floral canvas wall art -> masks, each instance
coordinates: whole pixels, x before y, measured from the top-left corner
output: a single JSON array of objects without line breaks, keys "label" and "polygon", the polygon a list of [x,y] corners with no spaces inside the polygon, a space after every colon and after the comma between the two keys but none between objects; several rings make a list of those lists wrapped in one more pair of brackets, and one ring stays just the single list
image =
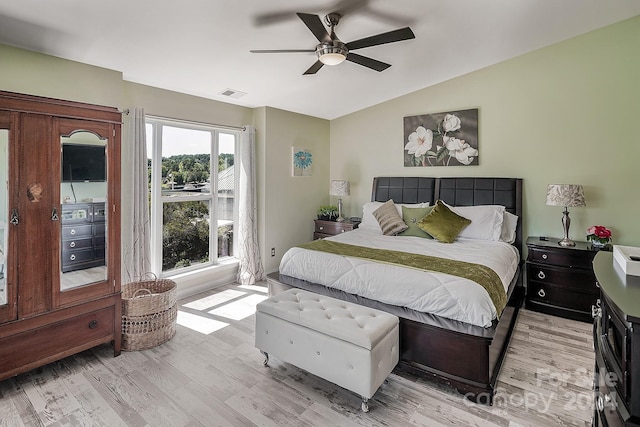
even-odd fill
[{"label": "floral canvas wall art", "polygon": [[311,150],[306,148],[296,147],[292,147],[292,176],[312,176],[312,172],[313,158]]},{"label": "floral canvas wall art", "polygon": [[404,117],[404,166],[408,167],[427,166],[459,166],[478,165],[478,109],[463,110]]}]

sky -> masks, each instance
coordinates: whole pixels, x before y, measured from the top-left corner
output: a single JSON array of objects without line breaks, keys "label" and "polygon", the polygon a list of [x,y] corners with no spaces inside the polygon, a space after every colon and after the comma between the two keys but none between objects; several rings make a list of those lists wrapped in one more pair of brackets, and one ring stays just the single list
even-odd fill
[{"label": "sky", "polygon": [[[210,137],[211,133],[207,131],[194,130],[168,126],[163,126],[163,144],[162,157],[168,157],[179,154],[208,154],[210,151]],[[234,153],[234,135],[224,133],[220,133],[219,150],[220,154],[225,153]],[[151,157],[152,126],[147,123],[146,128],[147,149],[148,157]]]}]

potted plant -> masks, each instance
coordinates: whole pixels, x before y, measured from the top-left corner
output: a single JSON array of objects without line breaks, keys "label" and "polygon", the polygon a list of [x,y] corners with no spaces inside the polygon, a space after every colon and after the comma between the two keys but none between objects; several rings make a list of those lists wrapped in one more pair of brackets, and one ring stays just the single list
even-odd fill
[{"label": "potted plant", "polygon": [[321,220],[334,221],[338,218],[338,210],[337,206],[333,205],[321,205],[317,211],[317,218]]}]

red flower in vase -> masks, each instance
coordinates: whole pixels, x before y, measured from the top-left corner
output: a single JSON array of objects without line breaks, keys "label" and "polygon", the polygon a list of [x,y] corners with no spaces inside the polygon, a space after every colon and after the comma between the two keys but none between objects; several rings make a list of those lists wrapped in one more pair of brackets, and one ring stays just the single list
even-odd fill
[{"label": "red flower in vase", "polygon": [[600,225],[590,227],[587,231],[587,240],[596,243],[602,244],[606,244],[610,242],[612,234],[610,229]]}]

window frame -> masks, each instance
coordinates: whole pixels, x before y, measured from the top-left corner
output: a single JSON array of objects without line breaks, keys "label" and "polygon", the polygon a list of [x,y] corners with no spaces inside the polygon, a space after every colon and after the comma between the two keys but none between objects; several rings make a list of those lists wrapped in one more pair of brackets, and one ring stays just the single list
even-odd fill
[{"label": "window frame", "polygon": [[[221,264],[220,260],[224,261],[238,259],[235,255],[219,258],[218,253],[217,225],[218,217],[218,182],[219,142],[221,134],[229,134],[234,136],[234,166],[236,163],[241,129],[147,115],[145,119],[145,125],[152,125],[152,141],[146,144],[151,147],[151,153],[147,153],[147,157],[151,159],[150,212],[150,233],[151,270],[158,277],[169,277],[203,270]],[[209,166],[210,180],[210,192],[183,196],[173,195],[170,199],[162,195],[162,135],[164,126],[208,132],[210,133],[210,162]],[[189,202],[187,201],[203,201],[209,203],[209,260],[199,264],[162,271],[163,257],[162,237],[163,229],[163,203]],[[238,205],[237,200],[238,174],[234,173],[234,191],[233,220],[234,228],[238,221]],[[234,232],[232,246],[237,249],[237,233]],[[216,226],[212,226],[214,217]]]}]

